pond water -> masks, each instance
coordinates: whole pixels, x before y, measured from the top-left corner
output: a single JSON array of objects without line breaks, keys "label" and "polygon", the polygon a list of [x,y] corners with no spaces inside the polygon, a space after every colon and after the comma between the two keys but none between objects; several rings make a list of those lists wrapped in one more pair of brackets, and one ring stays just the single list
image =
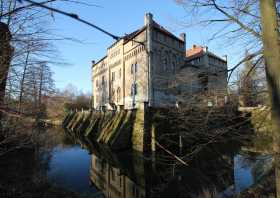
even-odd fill
[{"label": "pond water", "polygon": [[60,146],[55,147],[52,151],[52,157],[49,163],[49,170],[47,174],[50,180],[55,183],[68,188],[75,191],[82,192],[93,192],[97,190],[89,185],[89,166],[91,161],[91,157],[86,150],[81,149],[79,145],[73,145],[73,147],[64,148]]},{"label": "pond water", "polygon": [[64,145],[63,140],[52,146],[48,153],[50,157],[47,173],[49,181],[58,185],[91,197],[126,197],[130,198],[135,197],[196,197],[200,194],[206,193],[215,194],[215,197],[224,197],[236,194],[245,190],[259,181],[272,169],[273,160],[270,154],[261,154],[240,150],[234,153],[229,152],[225,153],[214,151],[207,151],[202,155],[192,160],[187,167],[179,164],[171,163],[163,157],[155,158],[145,158],[140,153],[130,152],[113,153],[107,149],[93,143],[88,140],[78,141]]}]

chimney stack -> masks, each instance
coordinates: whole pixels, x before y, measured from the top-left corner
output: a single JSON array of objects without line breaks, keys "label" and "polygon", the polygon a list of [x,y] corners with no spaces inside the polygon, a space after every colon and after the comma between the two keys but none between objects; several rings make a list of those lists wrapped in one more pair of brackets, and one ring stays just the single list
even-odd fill
[{"label": "chimney stack", "polygon": [[144,19],[144,25],[152,24],[153,20],[153,15],[150,13],[146,13]]},{"label": "chimney stack", "polygon": [[180,36],[180,39],[186,43],[186,34],[184,33],[180,33],[179,38]]}]

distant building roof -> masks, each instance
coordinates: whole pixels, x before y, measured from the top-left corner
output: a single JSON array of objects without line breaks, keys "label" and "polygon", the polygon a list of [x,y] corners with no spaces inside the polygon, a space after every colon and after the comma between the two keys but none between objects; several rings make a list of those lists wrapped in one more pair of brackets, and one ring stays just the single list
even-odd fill
[{"label": "distant building roof", "polygon": [[198,54],[202,55],[204,52],[204,50],[202,46],[193,45],[192,48],[187,50],[186,52],[186,56],[187,58],[191,58],[193,56],[197,56]]},{"label": "distant building roof", "polygon": [[208,54],[210,56],[212,56],[224,62],[228,62],[227,61],[220,57],[209,51],[208,52],[208,47],[204,47],[196,45],[193,45],[191,49],[189,49],[186,51],[186,55],[187,61],[191,60],[195,58],[203,56],[203,55]]}]

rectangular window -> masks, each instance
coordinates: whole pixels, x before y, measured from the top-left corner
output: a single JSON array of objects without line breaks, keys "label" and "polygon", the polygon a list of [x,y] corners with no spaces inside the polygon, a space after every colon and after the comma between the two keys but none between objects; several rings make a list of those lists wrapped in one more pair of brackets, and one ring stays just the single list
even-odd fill
[{"label": "rectangular window", "polygon": [[134,74],[134,71],[136,74],[138,70],[138,66],[137,61],[136,63],[131,65],[131,74]]},{"label": "rectangular window", "polygon": [[135,66],[135,73],[137,73],[138,69],[138,65],[136,61],[134,68]]},{"label": "rectangular window", "polygon": [[134,74],[134,64],[132,64],[131,67],[131,74]]},{"label": "rectangular window", "polygon": [[137,95],[137,84],[135,83],[134,82],[131,86],[131,96],[136,95]]},{"label": "rectangular window", "polygon": [[112,167],[111,170],[111,175],[112,181],[115,181],[115,173]]},{"label": "rectangular window", "polygon": [[121,78],[121,69],[119,69],[119,78]]},{"label": "rectangular window", "polygon": [[112,82],[115,81],[115,72],[112,72]]},{"label": "rectangular window", "polygon": [[96,87],[98,87],[98,80],[96,80]]},{"label": "rectangular window", "polygon": [[105,76],[102,76],[102,85],[106,84],[105,83]]}]

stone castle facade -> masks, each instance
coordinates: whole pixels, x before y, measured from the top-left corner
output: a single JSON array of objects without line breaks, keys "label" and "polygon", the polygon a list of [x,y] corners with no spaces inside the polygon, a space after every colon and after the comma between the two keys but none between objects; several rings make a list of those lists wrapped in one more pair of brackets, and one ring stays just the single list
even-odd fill
[{"label": "stone castle facade", "polygon": [[187,50],[186,53],[185,63],[178,73],[176,78],[177,84],[177,101],[184,103],[197,104],[203,103],[212,106],[221,106],[225,104],[227,99],[227,57],[224,59],[216,55],[208,50],[208,47],[193,45],[192,48]]},{"label": "stone castle facade", "polygon": [[[146,13],[144,20],[144,26],[134,32],[123,37],[107,48],[107,55],[97,62],[93,61],[92,70],[93,98],[93,108],[98,110],[103,109],[116,109],[120,108],[129,109],[140,108],[146,105],[153,107],[160,107],[175,106],[178,101],[178,89],[180,86],[180,92],[186,90],[181,88],[190,86],[186,81],[177,80],[178,76],[182,80],[182,75],[186,75],[182,71],[190,72],[184,68],[186,64],[196,67],[198,65],[192,64],[186,56],[186,38],[184,33],[180,34],[179,38],[168,31],[153,20],[152,14]],[[199,72],[195,70],[191,70],[197,77]],[[223,81],[227,78],[222,75]],[[224,87],[226,89],[225,83]]]}]

